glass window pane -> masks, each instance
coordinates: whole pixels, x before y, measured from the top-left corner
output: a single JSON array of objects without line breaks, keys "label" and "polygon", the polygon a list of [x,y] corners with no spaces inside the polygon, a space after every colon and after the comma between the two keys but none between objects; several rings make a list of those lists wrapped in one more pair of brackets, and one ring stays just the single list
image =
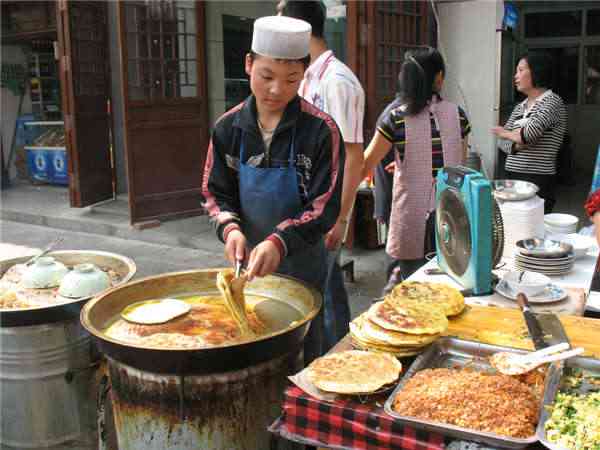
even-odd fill
[{"label": "glass window pane", "polygon": [[600,35],[600,9],[593,10],[589,10],[587,17],[587,35],[593,35],[597,36]]},{"label": "glass window pane", "polygon": [[585,104],[591,104],[600,105],[600,45],[595,46],[590,46],[586,48],[586,67],[584,91]]},{"label": "glass window pane", "polygon": [[532,53],[539,51],[543,51],[551,55],[553,61],[552,66],[552,81],[550,86],[563,100],[567,104],[577,104],[577,91],[579,76],[579,68],[578,47],[567,47],[565,48],[555,48],[537,49],[529,51]]},{"label": "glass window pane", "polygon": [[572,11],[568,12],[555,12],[529,13],[525,15],[525,38],[548,37],[578,36],[581,35],[582,21],[582,15],[581,11]]}]

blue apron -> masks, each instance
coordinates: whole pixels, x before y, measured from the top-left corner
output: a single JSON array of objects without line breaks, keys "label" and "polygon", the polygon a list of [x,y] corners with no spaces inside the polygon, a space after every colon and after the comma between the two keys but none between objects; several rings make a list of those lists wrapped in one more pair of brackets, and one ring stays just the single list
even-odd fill
[{"label": "blue apron", "polygon": [[[273,167],[265,168],[253,167],[245,163],[245,134],[242,130],[240,149],[239,180],[239,191],[242,229],[252,249],[270,235],[278,224],[287,219],[297,216],[303,208],[298,186],[297,173],[295,165],[295,127],[290,145],[288,167]],[[323,239],[317,243],[291,256],[283,258],[276,272],[297,278],[313,286],[323,293],[327,273],[326,260],[327,255]],[[306,364],[322,354],[323,314],[322,309],[312,322],[304,346],[304,359]]]}]

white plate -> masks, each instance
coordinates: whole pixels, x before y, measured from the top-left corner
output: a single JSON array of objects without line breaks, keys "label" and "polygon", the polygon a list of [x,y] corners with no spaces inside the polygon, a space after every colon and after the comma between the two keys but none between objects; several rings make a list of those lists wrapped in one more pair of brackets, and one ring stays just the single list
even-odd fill
[{"label": "white plate", "polygon": [[[527,297],[530,303],[535,304],[554,303],[562,300],[567,297],[567,292],[559,286],[552,284],[548,285],[543,293],[535,296],[529,296]],[[504,280],[500,280],[494,290],[499,294],[509,299],[516,301],[517,292],[511,289]]]},{"label": "white plate", "polygon": [[546,260],[542,259],[536,259],[525,257],[523,255],[515,254],[515,261],[525,264],[551,268],[565,266],[574,265],[575,257],[565,260],[554,260],[550,259]]},{"label": "white plate", "polygon": [[533,261],[548,262],[562,262],[571,261],[575,259],[575,255],[573,252],[569,253],[565,256],[557,257],[544,257],[528,255],[524,254],[519,251],[517,254],[518,257],[526,259],[529,259]]},{"label": "white plate", "polygon": [[548,270],[541,268],[532,267],[518,266],[516,265],[517,270],[528,271],[538,272],[539,273],[550,276],[558,276],[565,275],[572,271],[572,266],[571,268],[556,270]]}]

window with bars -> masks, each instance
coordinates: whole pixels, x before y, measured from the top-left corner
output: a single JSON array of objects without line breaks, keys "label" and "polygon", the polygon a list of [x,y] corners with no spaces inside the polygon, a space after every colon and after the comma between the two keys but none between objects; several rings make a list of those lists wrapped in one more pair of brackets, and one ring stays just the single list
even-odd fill
[{"label": "window with bars", "polygon": [[189,0],[148,0],[146,1],[128,1],[124,4],[128,70],[128,92],[131,100],[152,101],[198,96],[198,39],[195,1]]}]

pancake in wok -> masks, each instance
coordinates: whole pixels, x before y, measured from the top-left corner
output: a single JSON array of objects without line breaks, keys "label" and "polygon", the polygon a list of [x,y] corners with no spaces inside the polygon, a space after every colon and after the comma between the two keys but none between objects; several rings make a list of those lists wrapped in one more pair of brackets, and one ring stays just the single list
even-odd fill
[{"label": "pancake in wok", "polygon": [[420,303],[425,303],[442,308],[444,312],[447,316],[451,316],[456,315],[462,312],[465,306],[464,298],[460,291],[449,285],[442,283],[425,282],[415,281],[405,281],[395,286],[391,293],[384,299],[389,303],[393,305],[401,304],[408,300],[416,301]]},{"label": "pancake in wok", "polygon": [[374,392],[382,387],[395,381],[399,378],[402,367],[401,363],[389,354],[354,350],[326,355],[316,360],[308,367],[308,379],[318,388],[324,391],[342,394],[354,394]]},{"label": "pancake in wok", "polygon": [[248,322],[244,293],[244,289],[247,279],[246,274],[236,278],[233,270],[227,269],[218,273],[216,283],[219,290],[223,296],[226,305],[230,313],[240,328],[243,334],[248,334],[252,332]]},{"label": "pancake in wok", "polygon": [[[111,338],[135,345],[177,349],[184,348],[206,348],[243,342],[250,339],[252,335],[244,335],[224,304],[219,297],[205,297],[202,303],[192,302],[189,313],[162,324],[147,325],[132,323],[120,318],[105,331],[106,335]],[[266,329],[253,311],[248,311],[248,322],[251,332],[261,335]]]},{"label": "pancake in wok", "polygon": [[386,329],[369,320],[366,316],[362,315],[354,319],[356,334],[361,336],[376,343],[399,347],[420,347],[429,344],[440,336],[436,334],[424,334],[418,335],[389,330]]},{"label": "pancake in wok", "polygon": [[444,313],[438,308],[432,308],[431,305],[417,303],[404,306],[402,310],[387,303],[387,301],[383,301],[372,305],[367,314],[368,319],[386,330],[402,332],[412,334],[437,334],[442,333],[448,328],[448,321]]}]

